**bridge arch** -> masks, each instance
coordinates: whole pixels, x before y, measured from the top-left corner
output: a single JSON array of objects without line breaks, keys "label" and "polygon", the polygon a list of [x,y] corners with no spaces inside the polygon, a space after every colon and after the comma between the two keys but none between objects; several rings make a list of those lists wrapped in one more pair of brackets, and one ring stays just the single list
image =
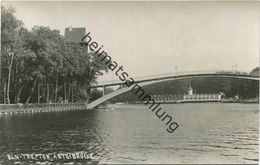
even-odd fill
[{"label": "bridge arch", "polygon": [[201,74],[191,74],[179,75],[164,77],[152,79],[137,81],[129,87],[122,88],[103,96],[94,101],[90,102],[92,103],[87,104],[87,109],[92,109],[106,101],[115,97],[119,95],[127,92],[131,90],[135,85],[136,84],[138,84],[138,86],[142,87],[158,83],[174,80],[188,79],[193,78],[229,78],[240,79],[249,80],[260,81],[260,78],[255,76],[243,74],[243,75],[238,74],[222,73],[203,73]]}]

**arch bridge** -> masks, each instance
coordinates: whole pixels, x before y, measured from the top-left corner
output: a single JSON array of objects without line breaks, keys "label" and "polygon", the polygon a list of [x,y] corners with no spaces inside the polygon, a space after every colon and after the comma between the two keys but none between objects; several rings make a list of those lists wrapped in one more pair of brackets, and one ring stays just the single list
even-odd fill
[{"label": "arch bridge", "polygon": [[121,94],[125,93],[129,91],[133,88],[134,84],[138,84],[139,87],[142,87],[154,84],[168,81],[173,80],[177,80],[195,78],[226,78],[241,79],[258,81],[260,80],[259,76],[249,75],[249,74],[245,72],[223,71],[201,71],[197,72],[184,72],[172,74],[164,74],[146,77],[139,78],[135,79],[135,83],[130,86],[130,87],[126,86],[122,88],[112,92],[108,94],[105,94],[105,88],[109,86],[122,86],[126,83],[124,81],[110,82],[105,82],[101,84],[90,86],[90,88],[97,88],[102,87],[103,89],[103,96],[92,102],[87,104],[87,109],[91,109],[94,108],[108,100],[113,98]]}]

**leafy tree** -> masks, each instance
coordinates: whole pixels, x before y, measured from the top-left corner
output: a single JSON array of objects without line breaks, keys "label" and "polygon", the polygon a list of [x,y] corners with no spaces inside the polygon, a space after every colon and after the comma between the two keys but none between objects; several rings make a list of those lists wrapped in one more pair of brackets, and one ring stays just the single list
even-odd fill
[{"label": "leafy tree", "polygon": [[[7,91],[3,91],[0,93],[7,93],[7,97],[10,101],[15,103],[22,102],[26,103],[33,102],[48,102],[51,100],[56,103],[59,97],[65,96],[64,99],[71,101],[89,100],[89,91],[87,91],[89,85],[95,82],[97,77],[107,70],[106,65],[100,62],[97,56],[92,53],[88,53],[87,50],[78,43],[70,43],[66,42],[63,36],[61,36],[58,30],[53,30],[48,27],[36,26],[30,31],[29,31],[22,26],[22,22],[13,16],[14,9],[1,6],[2,10],[1,12],[2,16],[1,29],[2,36],[1,63],[1,74],[2,72],[1,86],[7,86]],[[35,92],[37,88],[37,93]]]},{"label": "leafy tree", "polygon": [[257,67],[251,71],[250,74],[251,75],[259,76],[259,67]]},{"label": "leafy tree", "polygon": [[24,50],[22,45],[23,41],[21,39],[23,33],[21,31],[22,26],[22,22],[16,18],[15,19],[14,12],[15,12],[13,8],[11,8],[11,7],[7,9],[2,6],[1,7],[1,36],[2,34],[1,41],[1,46],[2,44],[1,52],[3,59],[1,58],[3,61],[4,66],[2,67],[3,71],[3,76],[2,82],[6,83],[6,78],[7,80],[7,103],[10,104],[10,93],[11,75],[13,63],[14,58],[19,54],[23,54],[25,50]]}]

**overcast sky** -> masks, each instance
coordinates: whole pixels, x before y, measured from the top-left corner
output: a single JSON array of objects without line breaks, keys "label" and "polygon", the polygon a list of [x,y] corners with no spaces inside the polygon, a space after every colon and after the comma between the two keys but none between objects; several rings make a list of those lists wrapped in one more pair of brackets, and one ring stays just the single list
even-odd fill
[{"label": "overcast sky", "polygon": [[[125,71],[129,73],[132,77],[136,77],[173,72],[176,65],[179,71],[194,70],[213,70],[218,69],[231,70],[233,65],[238,64],[237,70],[250,71],[255,67],[259,65],[259,25],[260,21],[259,6],[257,2],[81,2],[64,2],[60,1],[52,2],[48,1],[38,2],[26,2],[2,2],[5,6],[12,5],[16,10],[16,16],[23,21],[25,26],[29,29],[36,25],[48,26],[52,29],[58,29],[63,36],[65,28],[69,26],[78,27],[86,27],[87,31],[91,33],[91,38],[100,45],[104,45],[103,50],[107,51],[112,58],[120,65],[123,65]],[[106,77],[100,78],[100,80],[118,80],[118,78],[109,73]]]}]

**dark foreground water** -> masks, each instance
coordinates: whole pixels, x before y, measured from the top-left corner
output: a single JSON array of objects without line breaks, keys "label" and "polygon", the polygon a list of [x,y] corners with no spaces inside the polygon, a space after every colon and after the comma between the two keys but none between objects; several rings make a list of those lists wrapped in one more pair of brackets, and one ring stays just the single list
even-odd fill
[{"label": "dark foreground water", "polygon": [[178,122],[179,126],[175,132],[171,134],[166,131],[167,127],[163,122],[159,121],[157,117],[143,105],[115,105],[108,109],[92,110],[88,111],[58,112],[9,115],[0,115],[0,164],[26,162],[43,163],[47,160],[7,160],[7,154],[42,154],[73,153],[83,151],[93,155],[97,158],[93,160],[88,159],[82,160],[50,160],[46,162],[71,162],[85,163],[89,162],[100,163],[210,163],[258,163],[258,117],[259,113],[257,104],[223,104],[215,103],[205,104],[184,104],[162,105],[163,110],[174,116],[174,120]]}]

